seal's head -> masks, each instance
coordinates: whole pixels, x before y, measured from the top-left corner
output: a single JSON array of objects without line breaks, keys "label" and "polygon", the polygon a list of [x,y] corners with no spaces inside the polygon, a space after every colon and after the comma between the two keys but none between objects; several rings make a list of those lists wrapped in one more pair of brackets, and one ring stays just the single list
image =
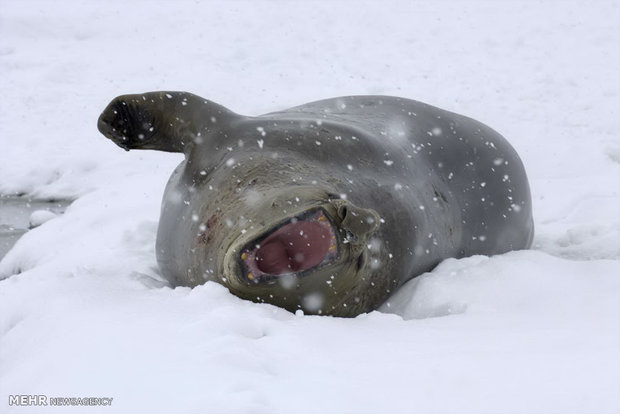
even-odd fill
[{"label": "seal's head", "polygon": [[[234,199],[220,193],[215,205],[226,205],[227,209],[215,209],[206,222],[198,226],[198,235],[193,254],[201,258],[206,267],[195,270],[225,285],[236,295],[249,300],[269,303],[294,311],[301,309],[306,313],[351,316],[373,309],[385,299],[384,278],[380,277],[381,269],[377,269],[376,263],[386,262],[385,258],[379,259],[380,251],[370,251],[369,246],[376,242],[381,219],[375,210],[361,207],[319,186],[287,185],[258,189],[256,184],[249,193],[238,187]],[[251,208],[247,206],[248,195],[252,200]]]},{"label": "seal's head", "polygon": [[242,239],[243,246],[239,249],[235,247],[232,252],[235,262],[232,267],[244,282],[252,282],[256,284],[269,283],[287,275],[297,275],[301,277],[312,274],[315,278],[322,268],[329,268],[332,274],[335,268],[349,267],[354,268],[357,273],[365,262],[364,249],[360,250],[365,244],[378,225],[379,219],[376,213],[372,210],[358,208],[343,200],[329,200],[326,204],[304,210],[263,229],[262,233],[251,236],[252,240],[245,242],[246,238]]}]

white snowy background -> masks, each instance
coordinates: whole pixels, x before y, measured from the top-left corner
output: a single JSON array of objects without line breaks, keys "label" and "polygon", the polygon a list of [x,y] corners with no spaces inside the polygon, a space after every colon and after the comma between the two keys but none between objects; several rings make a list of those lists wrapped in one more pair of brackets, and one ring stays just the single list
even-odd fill
[{"label": "white snowy background", "polygon": [[[620,17],[618,1],[287,1],[275,0],[212,2],[184,1],[92,1],[2,0],[0,7],[0,194],[25,193],[33,198],[76,199],[64,214],[27,233],[0,264],[0,413],[62,412],[158,413],[619,413],[620,409]],[[256,115],[324,98],[357,94],[387,94],[415,99],[476,118],[503,133],[520,153],[531,180],[537,234],[534,249],[497,256],[451,259],[406,285],[381,311],[349,319],[295,315],[275,307],[243,301],[213,282],[193,289],[167,287],[157,272],[154,249],[160,201],[167,178],[181,158],[179,154],[122,151],[96,131],[97,116],[115,95],[153,90],[185,90],[209,98],[241,114]],[[9,407],[9,394],[42,394],[51,397],[113,397],[112,407]]]}]

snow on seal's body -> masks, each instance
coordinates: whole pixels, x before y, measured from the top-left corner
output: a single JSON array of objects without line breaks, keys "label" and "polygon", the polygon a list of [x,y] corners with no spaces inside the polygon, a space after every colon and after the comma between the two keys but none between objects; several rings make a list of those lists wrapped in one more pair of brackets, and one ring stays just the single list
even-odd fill
[{"label": "snow on seal's body", "polygon": [[125,149],[149,149],[185,153],[185,159],[173,173],[165,190],[158,232],[156,254],[161,271],[174,285],[195,286],[211,280],[224,284],[234,294],[250,300],[271,303],[293,311],[341,316],[354,316],[377,308],[406,281],[435,267],[442,259],[480,254],[491,255],[530,247],[534,233],[530,191],[526,173],[517,153],[501,135],[478,121],[413,100],[383,96],[352,96],[324,100],[256,117],[242,116],[201,97],[183,92],[151,92],[114,98],[98,120],[99,131]]}]

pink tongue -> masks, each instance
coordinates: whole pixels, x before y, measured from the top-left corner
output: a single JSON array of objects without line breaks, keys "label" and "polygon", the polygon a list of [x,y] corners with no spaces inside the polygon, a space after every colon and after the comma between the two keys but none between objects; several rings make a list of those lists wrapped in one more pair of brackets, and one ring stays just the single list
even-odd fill
[{"label": "pink tongue", "polygon": [[299,221],[284,226],[266,238],[262,243],[256,254],[258,268],[263,272],[270,274],[280,274],[303,271],[321,263],[328,251],[330,244],[330,233],[327,228],[316,222]]}]

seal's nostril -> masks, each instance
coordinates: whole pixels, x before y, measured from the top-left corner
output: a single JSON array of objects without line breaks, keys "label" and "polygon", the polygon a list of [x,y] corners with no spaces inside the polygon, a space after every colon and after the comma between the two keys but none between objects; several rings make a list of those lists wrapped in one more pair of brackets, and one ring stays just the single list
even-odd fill
[{"label": "seal's nostril", "polygon": [[346,219],[348,212],[347,206],[345,204],[338,209],[338,214],[341,219],[342,220],[344,221]]},{"label": "seal's nostril", "polygon": [[348,240],[353,242],[360,241],[360,242],[370,234],[375,231],[378,226],[378,214],[373,210],[358,207],[348,202],[342,201],[337,201],[337,213],[341,221],[340,225],[342,229],[346,231]]},{"label": "seal's nostril", "polygon": [[362,252],[362,253],[358,258],[356,265],[357,271],[361,270],[363,268],[365,261],[365,252]]}]

